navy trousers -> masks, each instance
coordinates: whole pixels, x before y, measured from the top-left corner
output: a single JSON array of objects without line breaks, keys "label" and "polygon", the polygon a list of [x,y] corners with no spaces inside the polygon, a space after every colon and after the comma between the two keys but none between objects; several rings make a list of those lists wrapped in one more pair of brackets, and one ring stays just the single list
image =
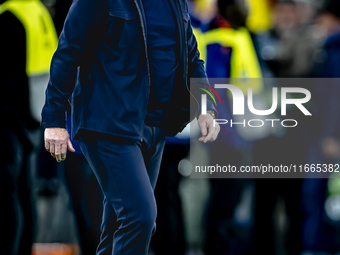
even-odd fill
[{"label": "navy trousers", "polygon": [[159,171],[165,140],[165,132],[163,128],[153,127],[145,125],[143,136],[142,140],[131,140],[87,131],[82,133],[79,139],[79,144],[82,151],[97,178],[104,195],[102,224],[101,227],[101,237],[99,245],[97,249],[97,255],[106,255],[110,254],[117,255],[137,255],[148,254],[149,243],[156,226],[155,222],[157,212],[154,194],[154,190]]}]

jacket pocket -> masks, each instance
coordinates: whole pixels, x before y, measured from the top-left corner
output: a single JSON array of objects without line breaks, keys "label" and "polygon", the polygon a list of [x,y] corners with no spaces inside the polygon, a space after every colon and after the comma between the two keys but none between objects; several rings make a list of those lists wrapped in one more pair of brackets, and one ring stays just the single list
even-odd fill
[{"label": "jacket pocket", "polygon": [[130,21],[138,18],[138,14],[133,11],[129,11],[118,9],[114,9],[116,10],[111,10],[109,11],[109,15],[114,18],[119,18],[128,21]]},{"label": "jacket pocket", "polygon": [[110,40],[110,45],[113,49],[124,50],[142,50],[142,36],[137,12],[132,11],[128,11],[120,9],[115,9],[113,10],[109,10],[109,18],[108,16],[109,28],[108,33]]}]

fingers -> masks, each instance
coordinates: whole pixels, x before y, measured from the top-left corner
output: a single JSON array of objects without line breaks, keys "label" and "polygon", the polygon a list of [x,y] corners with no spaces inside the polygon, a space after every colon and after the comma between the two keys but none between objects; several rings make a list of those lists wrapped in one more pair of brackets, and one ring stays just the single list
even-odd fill
[{"label": "fingers", "polygon": [[[62,141],[58,140],[45,140],[45,147],[50,153],[52,157],[56,158],[57,161],[60,162],[66,159],[66,154],[68,145],[67,140]],[[73,150],[74,152],[74,149]]]},{"label": "fingers", "polygon": [[55,144],[52,140],[51,142],[49,141],[48,141],[50,148],[49,146],[49,151],[54,158],[55,158]]},{"label": "fingers", "polygon": [[67,148],[67,144],[63,143],[62,145],[61,143],[61,160],[65,160],[66,158]]},{"label": "fingers", "polygon": [[75,150],[69,138],[67,142],[68,143],[62,143],[61,146],[61,161],[62,161],[66,159],[67,150],[68,148],[71,152],[75,152]]},{"label": "fingers", "polygon": [[54,158],[56,158],[57,161],[60,162],[66,159],[67,148],[68,146],[66,139],[65,141],[59,141],[51,140],[47,142],[44,144],[49,143],[49,151]]},{"label": "fingers", "polygon": [[213,135],[213,140],[214,142],[217,138],[220,130],[220,126],[217,124],[215,127],[215,131]]},{"label": "fingers", "polygon": [[208,125],[208,133],[206,137],[204,138],[203,142],[205,143],[209,141],[213,141],[213,136],[215,132],[215,128],[212,122],[209,124]]},{"label": "fingers", "polygon": [[60,162],[66,159],[67,147],[70,151],[75,152],[75,151],[69,138],[69,134],[65,128],[52,127],[50,128],[45,128],[44,136],[45,146],[46,150],[50,152],[53,157],[55,157],[58,162]]},{"label": "fingers", "polygon": [[75,150],[69,138],[67,144],[68,149],[72,152],[75,152]]},{"label": "fingers", "polygon": [[200,116],[198,123],[201,131],[202,137],[199,138],[199,141],[204,141],[205,138],[207,134],[207,124],[205,120],[201,120],[201,117],[203,116]]},{"label": "fingers", "polygon": [[45,142],[45,148],[49,153],[50,149],[50,145],[48,141],[46,139]]},{"label": "fingers", "polygon": [[49,142],[50,150],[51,155],[59,162],[63,161],[66,159],[67,149],[68,149],[73,152],[75,152],[75,149],[74,149],[70,140],[69,138],[67,141],[55,141]]},{"label": "fingers", "polygon": [[57,161],[57,162],[61,162],[62,161],[61,158],[61,144],[57,143],[56,145],[55,143],[55,157]]},{"label": "fingers", "polygon": [[203,121],[199,122],[199,124],[202,136],[205,137],[207,134],[207,125],[206,121]]},{"label": "fingers", "polygon": [[207,120],[201,120],[203,121],[199,122],[199,125],[201,129],[202,137],[201,137],[197,140],[204,142],[204,143],[209,142],[216,140],[220,130],[220,126],[211,119],[209,121],[209,119]]}]

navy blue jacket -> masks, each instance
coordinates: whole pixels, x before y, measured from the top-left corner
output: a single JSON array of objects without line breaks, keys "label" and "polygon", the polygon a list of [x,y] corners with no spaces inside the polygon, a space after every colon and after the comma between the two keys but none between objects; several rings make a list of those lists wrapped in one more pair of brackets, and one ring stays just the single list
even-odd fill
[{"label": "navy blue jacket", "polygon": [[[146,23],[141,0],[74,0],[65,22],[64,28],[60,36],[58,48],[53,57],[51,65],[51,77],[46,92],[46,102],[42,112],[42,126],[49,127],[66,127],[65,112],[71,104],[71,138],[76,140],[78,131],[82,129],[89,130],[135,139],[140,139],[147,110],[150,85],[150,78],[147,52]],[[175,135],[183,129],[199,112],[200,93],[198,88],[193,88],[189,91],[189,78],[206,78],[204,62],[199,59],[199,53],[197,49],[197,43],[192,30],[186,0],[170,0],[169,3],[174,13],[179,33],[179,43],[180,69],[183,73],[175,84],[174,93],[165,125],[167,137]],[[215,110],[212,101],[208,98],[207,109]]]}]

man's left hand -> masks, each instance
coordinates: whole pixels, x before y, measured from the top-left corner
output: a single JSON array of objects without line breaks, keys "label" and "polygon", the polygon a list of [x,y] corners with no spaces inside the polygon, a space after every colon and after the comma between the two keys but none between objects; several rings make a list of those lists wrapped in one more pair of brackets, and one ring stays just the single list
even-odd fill
[{"label": "man's left hand", "polygon": [[202,137],[201,137],[197,140],[202,141],[205,143],[208,142],[212,142],[216,140],[219,132],[220,132],[220,127],[218,123],[215,123],[214,118],[208,113],[204,115],[200,115],[198,119],[198,123],[201,131]]}]

